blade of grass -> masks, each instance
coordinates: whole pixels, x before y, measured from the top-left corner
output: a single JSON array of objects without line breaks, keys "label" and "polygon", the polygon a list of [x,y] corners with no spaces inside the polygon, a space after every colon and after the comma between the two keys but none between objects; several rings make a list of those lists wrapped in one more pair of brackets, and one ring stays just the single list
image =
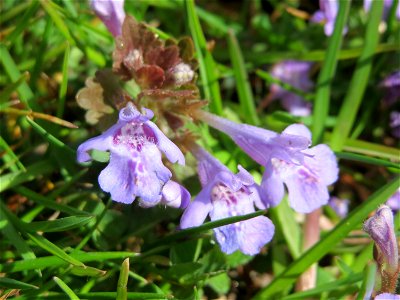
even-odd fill
[{"label": "blade of grass", "polygon": [[[24,30],[29,27],[28,23],[30,22],[32,17],[37,11],[39,7],[39,5],[37,1],[31,1],[30,4],[29,8],[25,11],[24,15],[20,18],[18,23],[14,29],[6,38],[6,42],[8,46],[12,45],[15,41],[17,37],[19,37]],[[2,15],[3,17],[3,13],[2,11]]]},{"label": "blade of grass", "polygon": [[[244,56],[245,60],[249,63],[249,67],[253,68],[259,66],[267,64],[274,63],[284,60],[299,60],[319,62],[326,60],[327,50],[313,50],[315,51],[299,52],[268,52],[268,55],[263,55],[260,53],[251,53]],[[346,49],[338,51],[338,59],[341,60],[356,59],[361,55],[363,48],[359,46],[358,48]],[[376,49],[375,54],[390,52],[396,52],[400,50],[400,45],[397,43],[383,43],[378,45]]]},{"label": "blade of grass", "polygon": [[255,125],[261,124],[257,115],[256,108],[254,102],[253,94],[251,89],[246,69],[244,63],[242,54],[237,40],[232,30],[229,30],[228,35],[228,45],[231,63],[232,63],[240,103],[246,123],[249,123]]},{"label": "blade of grass", "polygon": [[[2,63],[7,74],[12,82],[17,82],[22,76],[10,54],[6,47],[2,44],[0,44],[0,59]],[[23,82],[18,86],[17,91],[22,101],[27,107],[36,111],[41,111],[40,107],[36,103],[34,100],[34,95],[27,83]]]},{"label": "blade of grass", "polygon": [[10,278],[0,277],[0,287],[8,289],[17,289],[21,290],[32,289],[38,289],[38,287],[34,285],[29,284],[13,279]]},{"label": "blade of grass", "polygon": [[18,80],[5,87],[0,93],[0,101],[3,105],[7,100],[9,100],[10,95],[17,89],[19,88],[19,86],[29,78],[29,74],[28,72],[24,72],[18,79]]},{"label": "blade of grass", "polygon": [[[66,261],[56,256],[47,256],[33,259],[16,261],[13,262],[0,264],[0,271],[5,272],[11,272],[9,273],[38,269],[42,269],[50,267],[60,267],[69,265]],[[105,260],[122,259],[128,257],[134,257],[138,254],[131,252],[114,252],[83,252],[71,253],[71,257],[72,257],[84,263],[96,261],[97,262],[101,262]]]},{"label": "blade of grass", "polygon": [[399,185],[400,176],[398,176],[381,188],[372,195],[362,204],[354,210],[333,229],[327,234],[316,244],[290,265],[286,269],[283,273],[276,277],[274,279],[269,285],[261,290],[253,299],[269,299],[278,293],[288,290],[297,278],[314,263],[320,259],[325,255],[341,240],[352,230],[361,224],[364,219],[375,209],[384,202],[398,189]]},{"label": "blade of grass", "polygon": [[20,161],[18,157],[11,148],[1,136],[0,137],[0,149],[2,149],[6,152],[3,155],[3,159],[6,164],[9,163],[13,162],[14,163],[10,165],[10,168],[12,172],[16,172],[21,171],[26,172],[26,170],[24,166]]},{"label": "blade of grass", "polygon": [[350,285],[358,282],[362,280],[363,276],[362,273],[358,273],[360,274],[353,274],[350,276],[336,280],[335,281],[323,284],[320,285],[315,288],[301,292],[295,293],[291,295],[282,298],[282,300],[306,299],[309,299],[326,292],[333,291],[334,291],[341,288],[341,287]]},{"label": "blade of grass", "polygon": [[345,152],[335,152],[335,155],[340,159],[362,162],[368,164],[376,165],[380,166],[393,168],[400,169],[400,164],[398,163],[394,163],[389,161],[376,158],[368,157],[368,156]]},{"label": "blade of grass", "polygon": [[60,232],[69,230],[78,227],[83,226],[91,221],[95,216],[71,216],[55,220],[47,221],[41,221],[28,223],[24,223],[27,229],[34,232],[40,231],[43,232]]},{"label": "blade of grass", "polygon": [[330,144],[334,151],[341,151],[350,133],[355,121],[357,113],[365,91],[372,66],[372,59],[379,41],[379,27],[383,10],[383,1],[373,1],[369,15],[364,42],[364,47],[362,53],[357,62],[355,71],[352,77],[348,91],[345,97],[339,113],[336,125],[334,128]]},{"label": "blade of grass", "polygon": [[59,100],[56,117],[61,118],[62,118],[64,113],[64,109],[66,97],[68,82],[68,65],[70,54],[70,46],[68,43],[67,46],[65,50],[63,64],[62,71],[62,75],[63,75],[61,84],[59,92]]},{"label": "blade of grass", "polygon": [[333,34],[330,38],[323,65],[317,81],[317,87],[314,104],[313,115],[313,125],[312,129],[313,135],[313,143],[316,144],[321,141],[325,127],[326,118],[328,117],[330,101],[331,85],[336,70],[340,48],[341,48],[343,37],[343,30],[345,26],[350,9],[351,1],[345,0],[340,0],[339,5],[339,11],[336,20]]},{"label": "blade of grass", "polygon": [[79,298],[67,284],[59,278],[55,276],[54,275],[53,279],[56,283],[65,293],[70,298],[68,299],[75,300],[79,300]]},{"label": "blade of grass", "polygon": [[270,209],[271,215],[275,221],[274,223],[280,228],[285,239],[291,255],[295,260],[300,256],[301,252],[301,229],[295,219],[294,212],[289,206],[287,201],[287,197],[285,197],[278,206]]},{"label": "blade of grass", "polygon": [[129,258],[126,258],[123,262],[121,268],[119,279],[118,278],[117,291],[116,300],[126,300],[127,298],[127,288],[129,273]]},{"label": "blade of grass", "polygon": [[343,150],[350,152],[358,153],[368,155],[384,158],[399,162],[400,160],[400,150],[398,149],[382,145],[368,142],[364,141],[358,140],[347,139],[345,144]]},{"label": "blade of grass", "polygon": [[78,216],[87,216],[90,214],[85,211],[81,210],[62,204],[57,203],[55,198],[51,197],[46,197],[35,192],[23,186],[17,186],[19,187],[14,187],[13,190],[22,195],[27,197],[29,199],[50,209],[52,209],[56,211],[60,211],[73,216],[75,215]]},{"label": "blade of grass", "polygon": [[267,211],[261,210],[256,212],[244,215],[231,217],[209,222],[197,227],[185,229],[178,232],[173,233],[163,238],[156,242],[145,247],[146,250],[154,248],[160,245],[164,245],[177,240],[188,236],[192,236],[209,230],[218,227],[250,219],[259,216],[264,215]]},{"label": "blade of grass", "polygon": [[198,18],[196,12],[194,0],[188,0],[184,2],[185,4],[186,12],[189,28],[195,45],[197,57],[198,58],[202,84],[204,91],[205,98],[210,101],[210,108],[213,113],[220,115],[222,115],[222,103],[219,85],[216,72],[217,69],[213,58],[210,51],[207,48],[207,43]]},{"label": "blade of grass", "polygon": [[[169,297],[164,294],[152,293],[129,292],[127,295],[127,299],[144,300],[149,299],[156,300],[160,300],[173,299],[173,296]],[[106,300],[116,300],[116,292],[93,292],[91,293],[77,293],[77,296],[83,299]],[[52,293],[46,292],[46,296],[43,299],[55,300],[59,300],[70,299],[69,297],[63,294],[57,293]],[[28,297],[30,296],[25,297],[22,295],[17,299],[25,300],[23,299],[30,300],[33,299]],[[37,299],[41,299],[43,298],[39,298]]]},{"label": "blade of grass", "polygon": [[60,11],[56,8],[59,7],[54,5],[51,0],[40,0],[40,3],[44,9],[48,14],[51,18],[56,26],[62,34],[67,40],[70,44],[71,45],[75,45],[75,41],[69,31],[68,27],[64,22],[60,15]]},{"label": "blade of grass", "polygon": [[357,300],[369,299],[371,296],[375,284],[375,280],[377,269],[376,263],[373,262],[368,265],[364,272],[364,279],[361,287],[356,299]]},{"label": "blade of grass", "polygon": [[26,168],[26,172],[22,171],[8,173],[4,175],[0,176],[0,192],[1,192],[25,182],[33,180],[38,176],[42,176],[46,174],[50,173],[54,170],[56,166],[54,164],[51,160],[44,160],[37,163],[31,165]]}]

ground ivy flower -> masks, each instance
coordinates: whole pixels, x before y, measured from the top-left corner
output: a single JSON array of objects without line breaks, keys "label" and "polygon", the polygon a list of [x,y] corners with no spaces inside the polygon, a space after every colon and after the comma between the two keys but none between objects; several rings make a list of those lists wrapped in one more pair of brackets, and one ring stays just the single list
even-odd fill
[{"label": "ground ivy flower", "polygon": [[375,298],[375,300],[400,300],[400,295],[397,294],[384,293],[377,295]]},{"label": "ground ivy flower", "polygon": [[[312,66],[312,63],[301,61],[284,61],[274,65],[271,71],[271,75],[288,84],[304,92],[308,92],[313,88],[314,84],[309,78],[309,73]],[[301,96],[286,90],[277,84],[273,84],[271,87],[272,100],[281,98],[283,107],[295,116],[308,116],[311,112],[311,103],[306,102]]]},{"label": "ground ivy flower", "polygon": [[163,165],[161,151],[165,154],[168,160],[173,163],[177,162],[184,166],[185,160],[179,148],[166,137],[150,119],[154,116],[151,110],[145,109],[142,115],[131,102],[119,112],[119,122],[99,136],[92,138],[80,145],[77,151],[77,161],[84,162],[91,160],[88,150],[96,149],[102,151],[110,150],[110,160],[108,166],[99,174],[99,186],[106,192],[111,193],[112,200],[128,204],[132,203],[136,196],[141,197],[140,204],[145,207],[150,207],[162,203],[176,207],[184,207],[191,197],[185,188],[170,180],[172,175],[170,170]]},{"label": "ground ivy flower", "polygon": [[[337,0],[320,0],[319,2],[320,10],[318,11],[311,17],[310,21],[314,23],[324,23],[324,29],[325,35],[329,36],[332,35],[334,29],[339,6]],[[347,32],[347,28],[345,28],[343,32],[344,35]]]},{"label": "ground ivy flower", "polygon": [[347,199],[341,199],[337,197],[331,197],[328,202],[328,204],[336,213],[339,217],[343,218],[347,216],[349,208],[349,200]]},{"label": "ground ivy flower", "polygon": [[264,208],[277,205],[282,199],[284,195],[284,183],[288,190],[290,206],[298,212],[308,213],[327,203],[329,199],[328,186],[336,181],[338,176],[338,168],[335,155],[328,146],[323,144],[310,148],[311,140],[311,133],[304,125],[296,124],[287,127],[281,134],[246,124],[239,124],[203,111],[198,111],[196,117],[213,127],[229,135],[250,157],[263,166],[265,166],[265,170],[261,184],[261,192],[263,204],[260,208]]},{"label": "ground ivy flower", "polygon": [[386,205],[382,205],[376,212],[376,214],[370,218],[364,223],[363,228],[371,237],[374,241],[377,247],[379,252],[378,257],[378,262],[388,274],[398,273],[399,259],[397,241],[394,227],[393,214],[390,208]]},{"label": "ground ivy flower", "polygon": [[90,3],[91,7],[96,14],[102,21],[108,29],[115,37],[121,35],[121,30],[123,22],[125,18],[124,4],[124,0],[91,0]]},{"label": "ground ivy flower", "polygon": [[392,105],[400,100],[400,71],[396,71],[389,75],[380,83],[380,87],[384,89],[385,93],[383,100],[386,105],[388,106]]},{"label": "ground ivy flower", "polygon": [[[186,228],[198,226],[202,224],[208,214],[212,220],[217,220],[229,217],[248,214],[255,211],[254,204],[261,201],[258,194],[257,187],[251,175],[239,165],[239,173],[235,175],[226,167],[204,150],[198,146],[192,146],[193,153],[198,160],[198,171],[202,189],[194,201],[189,204],[182,217],[180,225],[181,228]],[[258,253],[262,247],[272,239],[274,232],[274,226],[268,218],[263,216],[259,216],[248,220],[220,227],[214,229],[215,236],[217,241],[220,245],[223,252],[230,254],[237,250],[249,255],[254,255]]]},{"label": "ground ivy flower", "polygon": [[396,212],[400,210],[400,188],[387,200],[386,205],[389,206],[392,210],[392,211]]}]

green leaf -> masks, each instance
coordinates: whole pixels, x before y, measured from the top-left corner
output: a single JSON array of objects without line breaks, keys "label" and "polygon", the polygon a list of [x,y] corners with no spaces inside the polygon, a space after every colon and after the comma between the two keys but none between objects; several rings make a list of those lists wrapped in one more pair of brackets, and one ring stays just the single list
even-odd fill
[{"label": "green leaf", "polygon": [[335,23],[333,35],[330,37],[328,47],[322,68],[318,78],[313,113],[313,125],[312,129],[313,135],[313,143],[316,144],[322,140],[326,119],[328,117],[331,93],[331,83],[335,74],[339,55],[339,51],[341,47],[343,38],[343,30],[345,26],[351,5],[351,1],[345,0],[340,0],[339,5],[339,11]]},{"label": "green leaf", "polygon": [[76,45],[75,41],[71,35],[67,26],[61,17],[59,11],[57,11],[57,6],[50,0],[40,0],[40,2],[42,6],[49,15],[53,21],[56,26],[68,41],[71,45]]},{"label": "green leaf", "polygon": [[[5,272],[19,272],[28,270],[41,269],[51,267],[55,267],[68,266],[69,264],[64,260],[56,256],[47,256],[38,258],[12,262],[0,264],[0,271]],[[70,254],[70,256],[84,263],[96,261],[101,262],[106,260],[119,259],[130,257],[134,257],[138,255],[137,253],[129,252],[84,252],[79,251]]]},{"label": "green leaf", "polygon": [[71,266],[71,267],[69,270],[70,273],[74,275],[79,276],[85,277],[87,276],[92,277],[96,277],[103,276],[108,272],[99,269],[87,266]]},{"label": "green leaf", "polygon": [[38,287],[34,285],[29,284],[16,280],[10,278],[0,277],[0,286],[1,288],[12,289],[18,289],[22,290],[31,289],[38,289]]},{"label": "green leaf", "polygon": [[59,278],[55,276],[54,275],[53,279],[56,283],[65,293],[70,298],[68,299],[75,300],[79,300],[79,298],[67,284]]},{"label": "green leaf", "polygon": [[364,279],[360,290],[357,296],[356,300],[361,300],[370,298],[374,289],[376,275],[377,273],[377,266],[375,262],[371,262],[373,263],[368,264],[364,272]]},{"label": "green leaf", "polygon": [[117,293],[116,300],[126,300],[127,298],[127,288],[129,272],[129,258],[126,258],[123,262],[121,268],[119,279],[118,278]]},{"label": "green leaf", "polygon": [[33,234],[27,233],[27,236],[40,247],[45,250],[54,255],[55,255],[69,263],[76,266],[80,266],[83,267],[84,265],[83,263],[69,255],[53,243],[48,240],[42,236],[35,234]]},{"label": "green leaf", "polygon": [[364,203],[350,213],[347,218],[343,219],[336,227],[327,234],[316,244],[290,265],[286,269],[283,273],[276,277],[274,279],[268,286],[264,288],[256,295],[254,299],[268,299],[277,293],[287,290],[296,279],[299,276],[315,262],[321,258],[327,253],[352,230],[357,226],[359,226],[368,215],[381,204],[383,203],[398,189],[400,177],[398,175],[397,177],[370,196]]},{"label": "green leaf", "polygon": [[64,109],[65,103],[68,84],[68,66],[70,54],[70,46],[68,43],[67,46],[65,50],[63,63],[62,72],[62,80],[59,92],[59,100],[56,117],[61,118],[62,118],[64,113]]},{"label": "green leaf", "polygon": [[55,220],[49,221],[41,221],[29,223],[24,223],[27,229],[31,231],[53,232],[57,232],[66,231],[78,227],[84,226],[94,218],[94,216],[70,216],[72,217],[67,217]]},{"label": "green leaf", "polygon": [[222,273],[208,279],[206,282],[207,286],[208,285],[215,291],[220,295],[224,295],[228,293],[231,287],[231,280],[227,273]]},{"label": "green leaf", "polygon": [[[345,152],[335,152],[335,155],[340,159],[362,162],[368,164],[376,165],[381,166],[393,168],[400,169],[400,165],[398,163],[394,163],[386,160],[375,158],[370,157],[353,153]],[[399,150],[399,154],[400,156],[400,152]]]},{"label": "green leaf", "polygon": [[255,104],[252,92],[247,73],[240,48],[238,42],[232,30],[228,31],[228,46],[230,57],[231,62],[233,67],[237,90],[238,92],[240,105],[246,122],[255,125],[259,125],[260,123],[255,106]]},{"label": "green leaf", "polygon": [[371,12],[370,10],[364,41],[364,47],[362,53],[357,62],[355,71],[350,82],[350,85],[339,113],[336,125],[333,131],[330,145],[334,151],[341,151],[350,133],[355,121],[368,81],[369,76],[371,72],[373,59],[372,59],[379,41],[379,25],[381,21],[384,2],[382,1],[372,1]]},{"label": "green leaf", "polygon": [[218,81],[218,77],[216,73],[217,69],[213,58],[210,52],[207,48],[207,43],[198,18],[196,12],[194,0],[188,0],[183,3],[185,3],[188,25],[195,44],[196,52],[199,64],[201,79],[205,98],[210,101],[210,105],[211,111],[219,115],[222,115],[222,103]]}]

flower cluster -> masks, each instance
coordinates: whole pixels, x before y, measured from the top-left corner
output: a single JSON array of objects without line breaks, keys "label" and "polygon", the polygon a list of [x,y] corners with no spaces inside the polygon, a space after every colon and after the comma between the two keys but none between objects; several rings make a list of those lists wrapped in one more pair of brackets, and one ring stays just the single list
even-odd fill
[{"label": "flower cluster", "polygon": [[[195,100],[197,92],[194,83],[195,77],[195,63],[190,42],[164,43],[142,24],[129,17],[122,18],[120,3],[108,4],[93,0],[92,7],[116,38],[113,69],[97,73],[95,79],[87,82],[87,86],[77,96],[78,103],[87,110],[87,120],[100,121],[106,115],[112,116],[114,111],[119,111],[117,122],[98,136],[90,139],[80,145],[77,152],[77,160],[82,163],[91,160],[90,150],[110,151],[109,165],[100,173],[98,180],[102,190],[109,193],[114,201],[130,204],[138,197],[141,207],[152,207],[159,204],[185,209],[179,226],[183,229],[201,225],[208,215],[212,221],[255,212],[255,208],[264,209],[278,205],[284,196],[284,186],[287,187],[291,207],[300,213],[308,213],[328,203],[329,197],[328,186],[336,181],[338,174],[336,158],[328,146],[318,145],[311,147],[311,132],[302,124],[293,124],[280,133],[245,124],[238,124],[202,110],[205,101]],[[200,146],[180,129],[186,119],[206,123],[230,136],[238,146],[265,169],[261,184],[256,184],[250,174],[240,164],[236,175]],[[246,254],[253,255],[259,253],[262,247],[270,241],[274,234],[274,225],[266,216],[258,216],[247,220],[214,228],[215,237],[223,252],[230,253],[239,250]],[[193,154],[197,161],[198,173],[202,187],[200,193],[191,201],[189,192],[173,179],[172,172],[162,160],[163,156],[171,163],[185,164],[184,153],[167,136],[174,137],[182,148]],[[305,76],[311,65],[307,63],[285,62],[275,72],[275,76],[301,90],[308,91],[314,85]],[[311,107],[297,96],[274,86],[276,97],[287,98],[285,105],[294,113],[307,115]],[[140,86],[141,92],[134,102],[118,83],[132,79]],[[157,126],[151,119],[157,115]],[[289,70],[293,75],[282,75]]]}]

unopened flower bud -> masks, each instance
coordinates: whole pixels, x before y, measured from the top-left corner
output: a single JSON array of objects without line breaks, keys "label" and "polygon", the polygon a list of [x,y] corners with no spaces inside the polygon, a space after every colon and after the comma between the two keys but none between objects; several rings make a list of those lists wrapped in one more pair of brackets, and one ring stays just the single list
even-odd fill
[{"label": "unopened flower bud", "polygon": [[190,66],[184,63],[179,63],[174,67],[173,74],[175,81],[176,84],[179,85],[179,86],[189,82],[193,79],[194,75],[194,71],[192,70]]},{"label": "unopened flower bud", "polygon": [[387,205],[382,205],[377,211],[375,215],[368,219],[364,224],[363,228],[372,238],[376,244],[380,255],[378,256],[383,260],[377,262],[383,265],[383,269],[390,274],[393,273],[397,273],[398,267],[398,261],[399,257],[398,252],[398,247],[394,230],[393,214],[391,209]]}]

